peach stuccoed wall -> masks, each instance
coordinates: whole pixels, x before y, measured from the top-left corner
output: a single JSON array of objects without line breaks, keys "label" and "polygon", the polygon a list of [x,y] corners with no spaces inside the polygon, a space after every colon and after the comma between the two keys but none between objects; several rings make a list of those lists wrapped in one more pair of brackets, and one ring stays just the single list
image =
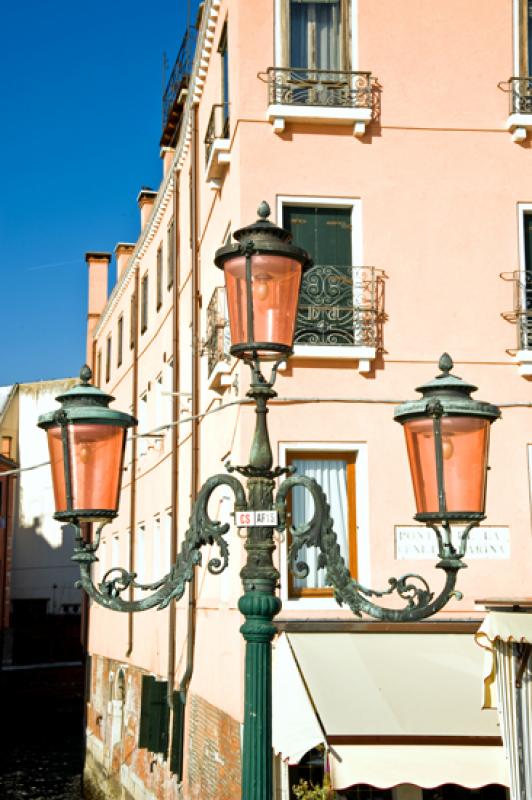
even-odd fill
[{"label": "peach stuccoed wall", "polygon": [[[507,351],[515,345],[515,330],[500,314],[512,308],[512,288],[498,273],[519,269],[518,202],[532,202],[532,165],[529,142],[517,145],[505,129],[508,98],[496,85],[513,74],[512,3],[508,0],[448,0],[443,4],[422,0],[353,0],[355,69],[369,70],[379,79],[380,114],[359,140],[350,126],[288,122],[283,134],[276,134],[267,118],[267,87],[257,76],[274,63],[274,8],[281,3],[206,2],[197,45],[209,64],[200,83],[192,82],[172,169],[167,168],[149,216],[143,212],[143,230],[106,308],[88,339],[88,351],[105,354],[109,334],[115,349],[118,317],[124,318],[123,360],[118,367],[114,348],[110,381],[102,387],[116,397],[116,406],[127,411],[147,397],[147,432],[170,420],[157,397],[159,375],[168,393],[172,344],[172,293],[166,286],[167,229],[174,212],[174,193],[179,191],[179,366],[181,420],[190,416],[193,352],[201,352],[198,408],[202,413],[244,397],[249,379],[246,369],[231,363],[231,385],[222,391],[209,389],[205,349],[208,302],[223,276],[213,265],[213,254],[232,230],[255,219],[258,202],[268,200],[275,220],[281,197],[329,202],[360,201],[361,225],[354,233],[363,263],[386,270],[383,345],[369,373],[360,373],[357,360],[292,358],[275,386],[280,398],[316,398],[320,403],[283,403],[273,407],[268,419],[276,459],[293,443],[363,445],[367,454],[367,474],[357,473],[366,507],[359,577],[364,584],[385,589],[389,576],[421,571],[437,591],[444,578],[430,561],[398,561],[395,556],[394,526],[413,524],[414,505],[401,427],[393,422],[393,404],[415,397],[415,387],[436,375],[439,355],[447,349],[456,361],[456,373],[479,387],[478,398],[505,405],[502,420],[493,425],[486,524],[510,529],[510,559],[472,560],[458,578],[463,601],[452,600],[439,618],[481,619],[476,597],[527,593],[532,546],[527,445],[532,441],[530,386]],[[198,572],[195,662],[191,691],[241,722],[243,648],[236,605],[241,590],[238,573],[244,561],[242,541],[233,529],[230,534],[230,569],[218,578],[206,573],[205,564],[215,553],[206,552]],[[90,651],[165,677],[168,669],[168,611],[152,611],[129,617],[91,607]],[[166,514],[171,502],[171,432],[138,443],[135,521],[146,525],[143,568],[150,572],[154,559],[154,516]],[[246,463],[255,416],[249,407],[233,406],[204,418],[199,425],[200,482],[223,469],[223,462]],[[206,184],[203,142],[212,104],[220,101],[220,58],[217,47],[223,21],[228,20],[231,111],[230,160],[216,189]],[[114,536],[122,565],[129,564],[132,466],[126,463],[120,515],[104,532],[104,565],[110,568]],[[182,542],[188,523],[191,489],[191,422],[179,423],[178,538]],[[148,329],[138,336],[138,391],[133,398],[133,352],[129,343],[131,296],[146,273],[150,280]],[[192,326],[191,178],[196,141],[200,323],[195,337]],[[351,618],[333,600],[286,602],[283,617]],[[185,670],[187,597],[177,603],[174,682],[178,686]],[[163,303],[155,306],[156,253],[163,243]],[[285,543],[278,544],[277,557],[285,586]],[[89,286],[89,314],[94,313],[95,286]]]}]

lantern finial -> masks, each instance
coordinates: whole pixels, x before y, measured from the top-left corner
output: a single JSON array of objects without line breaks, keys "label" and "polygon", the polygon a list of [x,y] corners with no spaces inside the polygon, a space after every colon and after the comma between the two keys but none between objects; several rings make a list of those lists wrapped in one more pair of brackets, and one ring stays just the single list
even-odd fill
[{"label": "lantern finial", "polygon": [[450,355],[445,351],[441,356],[439,360],[439,368],[445,377],[453,368],[454,364],[452,359]]},{"label": "lantern finial", "polygon": [[270,206],[266,201],[262,201],[259,206],[257,210],[258,217],[265,220],[270,216],[271,212]]},{"label": "lantern finial", "polygon": [[82,383],[86,385],[91,381],[92,377],[92,371],[89,366],[86,364],[81,368],[79,376]]}]

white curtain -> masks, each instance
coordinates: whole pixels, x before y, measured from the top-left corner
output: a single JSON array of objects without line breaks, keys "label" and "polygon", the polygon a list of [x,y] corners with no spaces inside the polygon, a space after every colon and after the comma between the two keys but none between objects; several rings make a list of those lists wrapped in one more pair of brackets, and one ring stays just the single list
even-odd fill
[{"label": "white curtain", "polygon": [[318,2],[311,0],[291,0],[290,9],[290,67],[326,70],[340,70],[340,11],[339,0],[322,0]]},{"label": "white curtain", "polygon": [[[294,459],[292,463],[296,468],[296,474],[314,478],[325,492],[330,509],[334,525],[334,530],[338,538],[341,553],[349,567],[347,481],[347,469],[345,460],[313,459]],[[302,547],[299,552],[298,559],[307,563],[310,570],[306,579],[294,579],[294,588],[320,588],[325,586],[325,569],[317,570],[318,549]],[[309,492],[301,487],[296,487],[292,493],[292,525],[296,527],[306,521],[310,520],[314,511],[314,503]]]}]

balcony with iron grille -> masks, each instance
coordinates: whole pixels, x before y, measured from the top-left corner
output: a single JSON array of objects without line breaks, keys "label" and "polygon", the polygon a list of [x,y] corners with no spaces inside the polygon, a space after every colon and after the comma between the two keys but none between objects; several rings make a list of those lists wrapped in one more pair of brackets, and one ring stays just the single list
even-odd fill
[{"label": "balcony with iron grille", "polygon": [[225,287],[217,287],[211,297],[207,309],[207,334],[204,342],[203,351],[207,357],[208,384],[211,389],[221,392],[225,390],[231,383],[230,373],[231,369],[230,364],[231,359],[229,353],[231,344],[225,291]]},{"label": "balcony with iron grille", "polygon": [[516,345],[508,351],[515,356],[515,361],[519,368],[519,374],[526,376],[532,376],[532,273],[524,271],[502,272],[499,276],[504,280],[511,283],[513,287],[513,307],[511,311],[502,313],[502,317],[515,326]]},{"label": "balcony with iron grille", "polygon": [[314,122],[339,125],[352,125],[354,136],[363,136],[370,121],[378,117],[379,101],[379,87],[377,79],[369,72],[361,72],[300,68],[287,68],[272,67],[258,76],[268,84],[268,119],[272,122],[275,133],[282,133],[287,122]]},{"label": "balcony with iron grille", "polygon": [[205,151],[205,173],[207,182],[214,188],[218,188],[226,168],[230,162],[230,128],[229,103],[220,103],[212,106],[210,115],[204,139]]},{"label": "balcony with iron grille", "polygon": [[515,142],[520,143],[526,140],[528,132],[532,130],[532,76],[525,77],[512,77],[507,81],[501,82],[497,85],[501,90],[507,92],[509,96],[509,115],[506,121],[506,128],[512,133],[512,137]]},{"label": "balcony with iron grille", "polygon": [[162,104],[162,134],[160,142],[161,146],[171,147],[175,146],[183,112],[184,102],[187,94],[188,84],[193,62],[196,39],[196,30],[191,27],[186,31],[164,92]]},{"label": "balcony with iron grille", "polygon": [[385,317],[384,290],[386,275],[383,270],[370,266],[343,266],[315,265],[305,273],[302,284],[297,316],[294,346],[294,356],[302,358],[350,359],[358,361],[359,372],[370,372],[371,363],[382,348]]}]

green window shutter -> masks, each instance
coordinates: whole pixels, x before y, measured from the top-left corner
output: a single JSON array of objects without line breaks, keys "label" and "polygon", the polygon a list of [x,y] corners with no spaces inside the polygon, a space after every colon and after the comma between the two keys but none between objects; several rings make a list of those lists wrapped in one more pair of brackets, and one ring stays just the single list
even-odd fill
[{"label": "green window shutter", "polygon": [[148,748],[149,744],[149,728],[151,701],[152,686],[155,682],[154,676],[144,675],[142,676],[141,699],[141,708],[138,743],[139,748]]},{"label": "green window shutter", "polygon": [[177,776],[178,781],[183,780],[183,764],[184,742],[185,712],[186,704],[181,692],[173,692],[173,714],[172,737],[172,744],[170,766],[171,772]]},{"label": "green window shutter", "polygon": [[158,681],[152,676],[144,675],[142,679],[141,706],[138,747],[145,748],[154,753],[161,753],[166,756],[168,749],[169,710],[166,697],[167,681]]}]

